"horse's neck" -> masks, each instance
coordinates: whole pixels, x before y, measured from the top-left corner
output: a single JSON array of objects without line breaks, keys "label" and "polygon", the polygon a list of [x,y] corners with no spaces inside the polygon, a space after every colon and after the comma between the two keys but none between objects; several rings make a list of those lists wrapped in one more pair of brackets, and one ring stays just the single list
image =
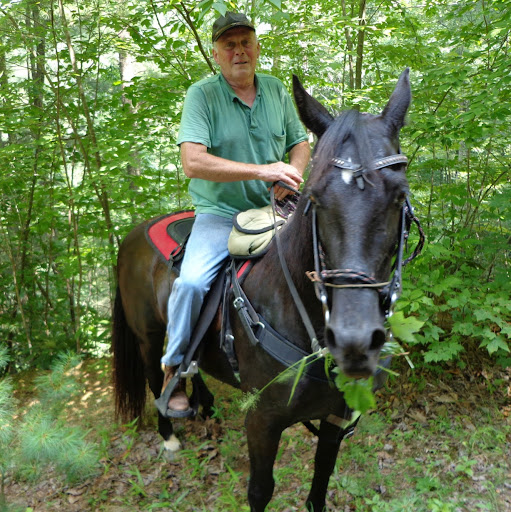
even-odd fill
[{"label": "horse's neck", "polygon": [[[278,253],[276,240],[274,240],[270,249],[261,261],[256,264],[247,278],[244,288],[255,308],[276,330],[306,350],[310,343],[287,283]],[[315,297],[314,289],[304,272],[314,269],[311,228],[311,222],[310,218],[303,216],[301,208],[297,210],[284,229],[278,234],[281,248],[281,254],[286,263],[293,282],[303,303],[305,304],[313,324],[319,324],[322,320],[321,307]]]}]

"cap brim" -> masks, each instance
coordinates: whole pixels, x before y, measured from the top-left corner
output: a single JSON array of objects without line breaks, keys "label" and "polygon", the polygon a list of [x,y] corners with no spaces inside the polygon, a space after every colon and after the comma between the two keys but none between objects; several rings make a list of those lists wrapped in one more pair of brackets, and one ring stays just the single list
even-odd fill
[{"label": "cap brim", "polygon": [[215,34],[214,34],[212,38],[212,42],[216,42],[220,36],[224,34],[227,31],[233,28],[240,27],[244,27],[249,29],[255,32],[255,27],[246,23],[247,22],[235,22],[221,29]]}]

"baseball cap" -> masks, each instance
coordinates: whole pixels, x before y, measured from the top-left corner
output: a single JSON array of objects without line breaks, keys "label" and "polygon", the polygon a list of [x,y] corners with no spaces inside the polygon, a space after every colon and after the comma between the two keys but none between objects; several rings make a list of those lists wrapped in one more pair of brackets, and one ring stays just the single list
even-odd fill
[{"label": "baseball cap", "polygon": [[221,16],[214,22],[212,30],[212,42],[214,43],[223,33],[232,28],[239,27],[246,27],[250,29],[255,31],[255,27],[248,19],[243,13],[226,12],[225,16]]}]

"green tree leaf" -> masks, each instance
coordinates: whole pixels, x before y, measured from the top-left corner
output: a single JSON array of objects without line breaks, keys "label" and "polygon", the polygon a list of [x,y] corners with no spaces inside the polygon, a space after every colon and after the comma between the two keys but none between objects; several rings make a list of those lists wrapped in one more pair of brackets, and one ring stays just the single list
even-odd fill
[{"label": "green tree leaf", "polygon": [[373,386],[373,378],[365,379],[353,379],[346,377],[340,370],[335,380],[338,389],[344,394],[344,398],[347,404],[350,408],[363,414],[369,410],[376,408],[376,403],[372,388]]},{"label": "green tree leaf", "polygon": [[268,1],[276,7],[276,8],[280,10],[282,6],[281,4],[281,0],[270,0]]},{"label": "green tree leaf", "polygon": [[417,342],[413,334],[416,333],[421,329],[425,322],[420,320],[412,316],[406,318],[401,310],[389,317],[388,321],[392,331],[392,333],[395,337],[403,342],[413,343]]}]

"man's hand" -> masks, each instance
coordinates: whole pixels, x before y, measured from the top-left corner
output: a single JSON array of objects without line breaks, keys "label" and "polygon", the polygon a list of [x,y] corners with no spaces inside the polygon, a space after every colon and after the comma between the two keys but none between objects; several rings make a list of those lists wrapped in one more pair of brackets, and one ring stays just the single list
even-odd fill
[{"label": "man's hand", "polygon": [[[268,164],[264,166],[266,171],[264,180],[273,182],[280,181],[297,190],[298,190],[303,180],[303,179],[299,171],[291,165],[281,162],[277,162],[272,164]],[[288,195],[294,193],[289,190],[278,185],[275,185],[274,190],[275,199],[280,200],[284,199]]]}]

